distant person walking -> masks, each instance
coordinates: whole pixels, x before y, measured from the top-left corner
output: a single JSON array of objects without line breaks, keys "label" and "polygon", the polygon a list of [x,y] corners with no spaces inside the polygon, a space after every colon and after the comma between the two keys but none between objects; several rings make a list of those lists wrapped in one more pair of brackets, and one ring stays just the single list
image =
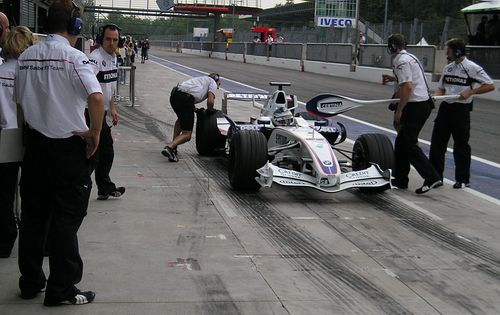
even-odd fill
[{"label": "distant person walking", "polygon": [[451,39],[446,43],[447,49],[447,56],[451,63],[444,67],[440,81],[435,95],[460,95],[460,99],[452,103],[443,102],[440,106],[434,125],[431,142],[430,159],[434,167],[443,179],[443,176],[447,146],[451,135],[454,141],[453,153],[455,164],[455,183],[452,188],[460,189],[470,186],[471,148],[469,144],[470,130],[470,113],[473,107],[473,95],[487,93],[494,90],[494,83],[482,67],[466,58],[466,46],[464,41],[460,39]]},{"label": "distant person walking", "polygon": [[145,63],[146,60],[148,60],[148,52],[150,48],[150,44],[148,39],[146,39],[142,42],[141,47],[141,63]]}]

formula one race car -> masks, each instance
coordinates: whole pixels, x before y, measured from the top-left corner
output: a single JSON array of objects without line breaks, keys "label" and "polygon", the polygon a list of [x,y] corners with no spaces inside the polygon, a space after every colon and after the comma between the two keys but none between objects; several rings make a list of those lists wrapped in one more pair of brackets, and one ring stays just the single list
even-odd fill
[{"label": "formula one race car", "polygon": [[[337,192],[352,188],[358,188],[364,191],[380,192],[391,188],[391,171],[394,166],[394,153],[393,146],[389,138],[382,134],[363,134],[355,141],[352,151],[346,150],[339,147],[347,138],[346,128],[340,123],[332,124],[332,120],[325,119],[359,106],[348,99],[333,95],[320,95],[307,102],[305,112],[299,112],[297,97],[293,95],[287,96],[282,87],[291,85],[286,82],[271,82],[271,86],[279,86],[272,95],[262,94],[230,94],[225,96],[232,99],[252,101],[253,106],[260,109],[260,115],[247,122],[234,121],[221,111],[209,114],[202,110],[197,112],[196,147],[199,154],[203,156],[211,156],[222,153],[229,158],[228,176],[232,187],[239,190],[255,191],[262,187],[270,187],[273,182],[285,186],[309,187],[325,192]],[[338,160],[334,152],[343,156],[346,160]],[[255,101],[263,100],[263,104]]]}]

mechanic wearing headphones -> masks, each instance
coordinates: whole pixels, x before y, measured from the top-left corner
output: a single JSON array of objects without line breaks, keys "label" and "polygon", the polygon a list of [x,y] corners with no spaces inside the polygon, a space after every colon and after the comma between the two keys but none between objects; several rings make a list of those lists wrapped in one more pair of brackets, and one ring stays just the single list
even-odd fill
[{"label": "mechanic wearing headphones", "polygon": [[460,95],[460,99],[452,103],[443,102],[440,106],[434,125],[431,142],[430,160],[442,178],[444,170],[445,156],[449,139],[453,136],[454,144],[453,152],[455,164],[455,183],[452,187],[458,189],[470,186],[471,149],[469,144],[470,128],[470,113],[472,109],[473,95],[486,93],[494,90],[494,85],[492,80],[480,66],[466,58],[465,53],[466,46],[464,41],[460,39],[452,39],[447,42],[447,56],[451,63],[444,67],[437,91],[435,92],[435,96],[446,95]]},{"label": "mechanic wearing headphones", "polygon": [[193,78],[178,84],[177,86],[172,89],[170,100],[171,105],[178,118],[175,123],[174,130],[173,139],[171,143],[164,147],[161,153],[168,158],[170,162],[178,162],[177,151],[177,146],[190,141],[194,124],[194,119],[195,105],[207,99],[207,112],[211,113],[215,112],[214,106],[215,102],[215,94],[221,83],[219,74],[212,73],[207,76]]},{"label": "mechanic wearing headphones", "polygon": [[418,135],[430,114],[433,107],[423,69],[418,59],[406,51],[406,40],[402,34],[393,34],[388,39],[388,49],[393,57],[393,68],[394,76],[383,75],[383,84],[394,80],[397,84],[395,96],[400,98],[394,116],[394,127],[398,131],[395,143],[395,164],[393,185],[403,190],[408,187],[410,164],[414,166],[417,171],[424,179],[424,184],[416,190],[417,194],[427,193],[431,189],[442,185],[441,179],[427,157],[418,145]]},{"label": "mechanic wearing headphones", "polygon": [[[79,253],[77,232],[86,214],[91,186],[88,158],[97,150],[104,112],[102,91],[87,57],[74,47],[82,28],[80,10],[72,0],[56,0],[50,5],[47,18],[47,27],[50,34],[44,42],[30,47],[19,57],[15,75],[14,99],[22,110],[27,127],[27,140],[21,179],[22,208],[19,241],[19,266],[21,274],[19,282],[22,298],[33,299],[46,287],[44,306],[54,306],[63,304],[85,304],[94,301],[95,293],[91,291],[82,292],[74,286],[82,279],[83,263]],[[49,255],[50,275],[47,282],[42,268],[46,235],[50,251]],[[87,104],[91,123],[89,130],[85,122],[84,111]]]},{"label": "mechanic wearing headphones", "polygon": [[[95,179],[98,190],[98,200],[106,200],[111,196],[116,198],[122,196],[125,192],[125,187],[117,187],[112,181],[109,174],[111,170],[114,158],[113,137],[112,139],[111,129],[106,120],[107,113],[111,113],[112,123],[115,127],[118,124],[119,118],[115,105],[114,96],[118,74],[117,63],[115,52],[116,48],[120,46],[123,47],[123,42],[120,35],[120,29],[117,25],[109,24],[102,27],[99,36],[97,37],[98,49],[96,49],[89,55],[89,59],[103,92],[104,102],[104,109],[105,109],[98,150],[91,159],[91,171],[95,170]],[[87,124],[89,124],[88,117],[88,112],[86,111]]]}]

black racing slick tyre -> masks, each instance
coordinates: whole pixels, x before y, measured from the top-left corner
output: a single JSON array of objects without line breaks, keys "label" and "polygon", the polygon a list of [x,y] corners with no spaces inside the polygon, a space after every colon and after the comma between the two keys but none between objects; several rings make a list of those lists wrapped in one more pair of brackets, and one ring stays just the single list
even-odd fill
[{"label": "black racing slick tyre", "polygon": [[226,137],[221,134],[218,128],[217,123],[217,118],[221,118],[225,116],[221,111],[217,111],[213,113],[208,113],[204,110],[198,110],[197,112],[196,133],[195,137],[196,145],[197,152],[202,156],[214,156],[218,154],[221,150],[225,148]]},{"label": "black racing slick tyre", "polygon": [[[352,165],[353,171],[363,170],[370,167],[372,163],[378,164],[383,171],[390,169],[394,169],[395,161],[394,149],[391,140],[385,135],[372,133],[374,134],[364,134],[358,137],[353,146]],[[385,186],[372,188],[360,188],[361,191],[366,192],[381,192],[390,188],[390,184]]]},{"label": "black racing slick tyre", "polygon": [[228,175],[231,186],[237,190],[249,191],[254,192],[260,189],[260,185],[255,179],[259,174],[255,171],[266,164],[268,158],[267,153],[267,141],[265,137],[261,132],[248,130],[241,130],[234,133],[229,140],[229,164]]}]

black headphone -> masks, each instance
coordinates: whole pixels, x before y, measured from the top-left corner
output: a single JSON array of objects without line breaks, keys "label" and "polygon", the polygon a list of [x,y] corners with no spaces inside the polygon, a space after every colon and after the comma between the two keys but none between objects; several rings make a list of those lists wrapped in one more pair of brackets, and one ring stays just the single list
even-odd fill
[{"label": "black headphone", "polygon": [[396,34],[393,34],[388,38],[388,42],[387,47],[391,54],[392,53],[396,53],[398,49],[404,49],[406,46],[406,41],[403,35]]},{"label": "black headphone", "polygon": [[215,82],[219,82],[220,80],[220,75],[216,73],[212,73],[214,74],[210,74],[209,77],[211,77]]},{"label": "black headphone", "polygon": [[0,24],[0,38],[2,36],[3,32],[3,28]]},{"label": "black headphone", "polygon": [[107,28],[115,28],[117,31],[118,29],[119,36],[118,48],[124,48],[125,38],[121,36],[121,28],[120,28],[115,24],[107,24],[105,25],[100,27],[99,29],[99,33],[96,38],[96,42],[100,45],[103,45],[104,38],[104,34]]},{"label": "black headphone", "polygon": [[455,58],[459,58],[465,56],[466,54],[466,50],[465,52],[466,47],[464,42],[462,40],[458,39],[451,39],[447,44],[447,45],[452,51],[452,53]]},{"label": "black headphone", "polygon": [[76,36],[80,35],[82,31],[83,27],[83,22],[81,18],[77,17],[75,13],[80,10],[78,6],[76,5],[74,1],[73,2],[73,9],[71,13],[71,17],[68,23],[67,30],[68,34]]}]

